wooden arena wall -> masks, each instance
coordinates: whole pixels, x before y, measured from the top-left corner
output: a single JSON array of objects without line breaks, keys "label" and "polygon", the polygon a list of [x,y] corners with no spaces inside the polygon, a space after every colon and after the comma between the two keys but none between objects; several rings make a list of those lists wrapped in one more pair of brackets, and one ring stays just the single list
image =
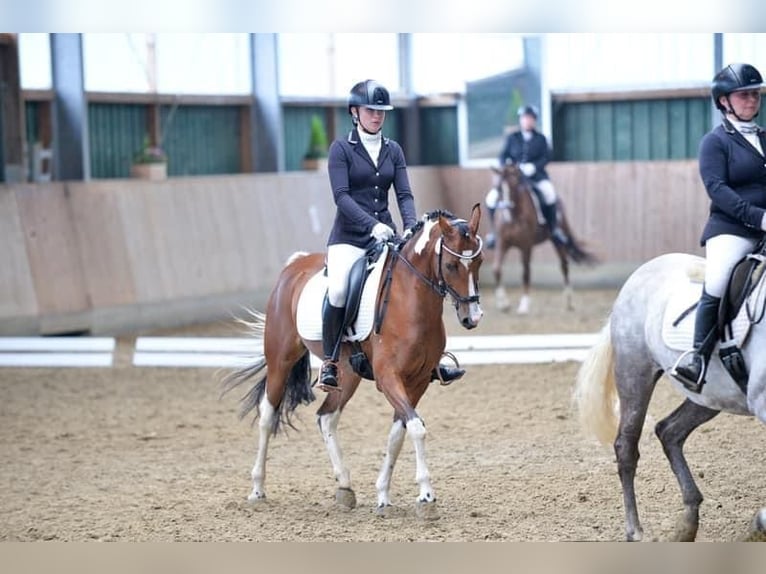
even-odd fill
[{"label": "wooden arena wall", "polygon": [[[158,183],[133,179],[0,186],[0,334],[116,333],[223,319],[242,313],[242,307],[262,307],[287,256],[298,250],[322,250],[335,212],[325,172],[296,173],[173,178]],[[708,203],[693,161],[678,162],[572,163],[551,165],[550,170],[576,234],[595,248],[605,263],[592,270],[573,269],[572,274],[610,280],[616,285],[639,263],[667,251],[700,252],[698,238]],[[419,213],[442,207],[467,218],[472,204],[482,201],[492,179],[488,168],[412,167],[409,171]],[[535,251],[533,277],[541,281],[546,269],[557,269],[552,248],[543,245]],[[505,283],[518,284],[517,253],[509,254]],[[490,285],[492,253],[488,251],[482,279],[484,285]]]}]

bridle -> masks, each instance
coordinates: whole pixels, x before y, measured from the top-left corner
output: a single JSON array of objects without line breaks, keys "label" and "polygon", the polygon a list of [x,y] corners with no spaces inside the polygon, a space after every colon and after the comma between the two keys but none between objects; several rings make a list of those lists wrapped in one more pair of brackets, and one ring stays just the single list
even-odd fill
[{"label": "bridle", "polygon": [[442,234],[436,241],[434,249],[438,256],[438,273],[437,282],[431,279],[418,269],[401,253],[401,249],[412,236],[403,241],[400,239],[396,242],[390,242],[392,247],[390,251],[392,255],[391,262],[388,267],[384,281],[382,302],[377,309],[375,324],[375,332],[379,333],[389,300],[393,271],[397,261],[401,260],[413,274],[443,299],[449,294],[452,298],[455,309],[461,304],[479,303],[479,297],[478,288],[476,295],[462,296],[445,280],[443,272],[443,252],[446,251],[452,255],[461,259],[471,261],[481,254],[483,247],[483,239],[477,235],[478,247],[475,251],[458,253],[443,243],[444,235]]}]

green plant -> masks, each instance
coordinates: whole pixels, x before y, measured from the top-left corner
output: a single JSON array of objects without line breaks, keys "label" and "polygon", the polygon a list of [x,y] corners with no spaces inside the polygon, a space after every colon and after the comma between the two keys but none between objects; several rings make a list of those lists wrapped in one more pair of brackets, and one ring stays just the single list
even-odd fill
[{"label": "green plant", "polygon": [[318,115],[313,115],[311,119],[309,145],[304,157],[306,159],[317,159],[326,157],[328,148],[327,137],[324,125],[321,119]]},{"label": "green plant", "polygon": [[142,147],[133,157],[133,162],[137,164],[159,163],[163,163],[167,162],[167,155],[161,147],[157,146],[152,146],[148,136],[145,136]]}]

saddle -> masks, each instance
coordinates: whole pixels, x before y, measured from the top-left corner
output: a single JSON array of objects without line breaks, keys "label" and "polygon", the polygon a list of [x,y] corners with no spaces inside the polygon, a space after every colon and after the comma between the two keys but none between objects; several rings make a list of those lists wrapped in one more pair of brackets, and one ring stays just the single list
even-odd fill
[{"label": "saddle", "polygon": [[[388,249],[388,245],[382,244],[369,252],[355,263],[349,275],[347,301],[344,315],[342,340],[347,341],[363,340],[368,336],[372,328],[378,289]],[[327,297],[327,281],[326,267],[317,272],[305,285],[299,298],[296,311],[296,326],[301,337],[308,340],[322,340],[322,310]]]},{"label": "saddle", "polygon": [[[765,294],[762,287],[758,289],[766,269],[766,242],[761,242],[755,249],[736,264],[731,273],[718,310],[717,335],[719,342],[719,356],[724,367],[743,392],[747,393],[748,369],[740,349],[746,344],[752,325],[759,323],[764,315]],[[671,324],[674,329],[697,307],[698,299],[693,304],[682,311]],[[674,347],[673,334],[667,329],[663,329],[663,335],[668,346]],[[760,315],[755,315],[760,308]]]}]

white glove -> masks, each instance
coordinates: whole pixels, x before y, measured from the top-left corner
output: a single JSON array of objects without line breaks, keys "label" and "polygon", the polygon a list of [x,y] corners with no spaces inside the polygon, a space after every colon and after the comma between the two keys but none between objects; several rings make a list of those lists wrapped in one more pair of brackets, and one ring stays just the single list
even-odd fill
[{"label": "white glove", "polygon": [[381,222],[379,222],[374,225],[371,232],[371,236],[375,238],[378,242],[382,242],[387,240],[394,236],[394,231],[391,227]]},{"label": "white glove", "polygon": [[535,165],[531,163],[522,163],[518,165],[520,169],[525,176],[530,177],[534,175],[536,171]]}]

